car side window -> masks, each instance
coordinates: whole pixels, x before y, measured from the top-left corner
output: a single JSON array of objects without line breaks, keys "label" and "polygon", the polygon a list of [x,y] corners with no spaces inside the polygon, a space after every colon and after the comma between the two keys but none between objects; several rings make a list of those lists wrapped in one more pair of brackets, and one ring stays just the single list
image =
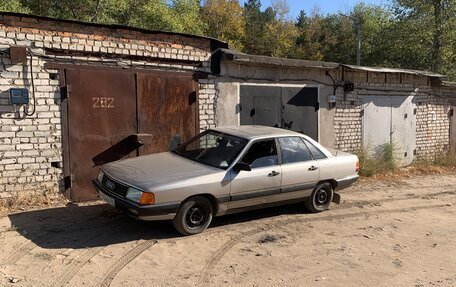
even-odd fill
[{"label": "car side window", "polygon": [[305,142],[307,146],[311,152],[313,156],[316,160],[321,159],[327,158],[327,156],[319,149],[311,143],[308,141],[304,139]]},{"label": "car side window", "polygon": [[278,139],[280,145],[282,156],[283,162],[284,164],[291,163],[313,160],[312,154],[311,153],[303,141],[301,137],[285,137]]},{"label": "car side window", "polygon": [[278,160],[277,151],[274,140],[265,140],[254,142],[250,147],[246,154],[243,157],[241,161],[250,164],[252,168],[271,166],[278,164]]}]

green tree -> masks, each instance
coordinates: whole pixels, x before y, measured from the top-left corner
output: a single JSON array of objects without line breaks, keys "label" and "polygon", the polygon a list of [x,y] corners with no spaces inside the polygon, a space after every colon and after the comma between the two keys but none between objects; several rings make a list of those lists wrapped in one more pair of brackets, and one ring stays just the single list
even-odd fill
[{"label": "green tree", "polygon": [[289,14],[289,7],[286,0],[276,0],[272,2],[271,8],[266,9],[264,14],[265,22],[265,35],[264,33],[265,48],[263,54],[265,55],[277,57],[286,57],[291,55],[295,45],[296,39],[299,33],[298,29],[290,19]]},{"label": "green tree", "polygon": [[0,1],[0,11],[10,12],[23,13],[29,13],[29,9],[26,8],[28,7],[24,7],[20,1],[21,0],[2,0],[4,1]]},{"label": "green tree", "polygon": [[402,39],[394,38],[392,45],[410,53],[398,58],[400,65],[408,68],[423,69],[427,69],[437,72],[455,75],[455,48],[456,10],[456,0],[432,0],[428,1],[408,0],[395,0],[393,3],[393,10],[397,20],[395,24],[395,28],[403,37]]},{"label": "green tree", "polygon": [[239,0],[206,0],[202,6],[201,13],[202,20],[205,24],[205,34],[212,37],[226,41],[233,47],[239,50],[243,49],[242,41],[245,34],[245,24],[243,14],[243,10],[238,1]]},{"label": "green tree", "polygon": [[298,34],[298,30],[294,24],[289,18],[289,8],[286,0],[274,0],[270,7],[266,8],[264,12],[261,11],[261,4],[259,0],[249,0],[244,4],[245,36],[243,41],[245,53],[281,57],[292,55],[295,43],[295,39]]},{"label": "green tree", "polygon": [[261,4],[260,0],[247,0],[244,5],[244,11],[245,33],[242,43],[246,53],[255,54],[263,54],[264,48],[264,38],[263,40],[264,32],[264,16],[261,10]]},{"label": "green tree", "polygon": [[157,30],[180,32],[194,34],[202,34],[204,25],[199,16],[199,0],[174,0],[170,1],[166,0],[70,0],[66,1],[58,0],[10,0],[13,1],[18,1],[32,14],[52,17],[64,19],[71,19],[81,21],[124,25]]},{"label": "green tree", "polygon": [[[368,5],[361,3],[355,6],[353,10],[349,14],[350,18],[353,24],[352,34],[356,36],[357,23],[360,23],[361,33],[361,64],[365,66],[389,66],[392,64],[388,60],[389,54],[393,53],[390,40],[393,26],[393,15],[385,8],[375,5]],[[351,46],[352,56],[356,48],[356,46],[354,42]]]},{"label": "green tree", "polygon": [[297,19],[296,26],[298,33],[293,50],[291,52],[290,57],[294,58],[312,60],[319,61],[325,58],[321,52],[321,47],[320,43],[315,39],[318,38],[314,35],[320,30],[320,19],[317,14],[312,17],[308,17],[305,11],[301,10]]},{"label": "green tree", "polygon": [[102,0],[74,0],[70,1],[50,0],[20,0],[23,6],[28,8],[31,13],[36,15],[52,17],[64,19],[72,19],[82,21],[95,22],[102,10],[104,4]]}]

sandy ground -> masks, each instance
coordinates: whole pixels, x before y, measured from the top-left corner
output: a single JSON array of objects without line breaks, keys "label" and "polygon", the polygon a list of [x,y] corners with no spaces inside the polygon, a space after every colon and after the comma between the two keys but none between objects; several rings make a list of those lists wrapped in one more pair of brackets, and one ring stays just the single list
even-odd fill
[{"label": "sandy ground", "polygon": [[174,231],[170,222],[139,222],[124,216],[107,205],[71,206],[23,212],[0,218],[0,286],[417,286],[456,286],[456,174],[422,176],[384,181],[363,181],[342,192],[342,204],[332,206],[328,211],[317,214],[307,213],[301,205],[291,205],[217,218],[205,233],[190,237],[181,237]]}]

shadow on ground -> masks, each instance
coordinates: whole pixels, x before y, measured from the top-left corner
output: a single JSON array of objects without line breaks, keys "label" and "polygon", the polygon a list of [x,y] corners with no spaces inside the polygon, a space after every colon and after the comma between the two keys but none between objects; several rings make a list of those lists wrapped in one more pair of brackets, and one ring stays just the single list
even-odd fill
[{"label": "shadow on ground", "polygon": [[[23,236],[42,248],[50,249],[67,248],[78,249],[82,248],[104,246],[138,240],[164,239],[181,237],[174,229],[171,221],[149,222],[141,221],[128,217],[110,206],[104,205],[78,206],[70,205],[63,207],[30,211],[9,215],[12,227]],[[287,214],[302,214],[307,212],[301,204],[294,204],[246,212],[214,218],[210,228],[223,228],[223,226]]]}]

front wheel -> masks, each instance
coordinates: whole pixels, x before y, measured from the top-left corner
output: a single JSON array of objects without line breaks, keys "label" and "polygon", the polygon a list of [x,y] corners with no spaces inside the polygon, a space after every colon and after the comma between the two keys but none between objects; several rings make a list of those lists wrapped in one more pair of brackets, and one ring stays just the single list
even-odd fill
[{"label": "front wheel", "polygon": [[332,186],[330,183],[321,183],[316,186],[313,191],[311,195],[305,203],[308,210],[315,213],[316,212],[320,212],[326,210],[329,206],[333,198],[333,194],[334,194]]},{"label": "front wheel", "polygon": [[203,232],[207,228],[210,223],[212,219],[213,210],[211,202],[206,198],[202,196],[196,196],[189,199],[182,204],[179,209],[173,221],[173,225],[178,232],[184,235],[192,235],[197,234]]}]

